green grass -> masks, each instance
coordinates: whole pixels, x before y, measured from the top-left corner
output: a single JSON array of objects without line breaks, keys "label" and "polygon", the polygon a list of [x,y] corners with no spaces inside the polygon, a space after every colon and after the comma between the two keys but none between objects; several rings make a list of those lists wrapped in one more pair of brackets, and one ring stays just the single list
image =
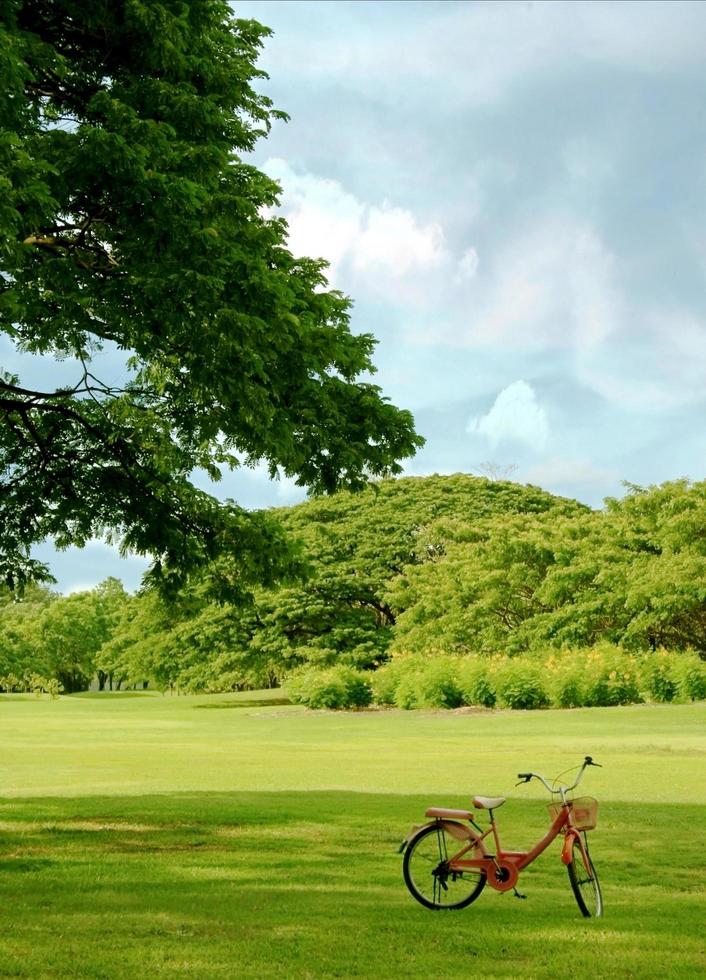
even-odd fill
[{"label": "green grass", "polygon": [[[556,977],[702,977],[706,960],[706,873],[706,704],[537,712],[403,712],[317,713],[278,703],[279,693],[171,698],[150,694],[65,697],[56,702],[18,696],[0,696],[0,911],[0,976],[34,978],[245,977]],[[415,903],[404,888],[396,845],[429,804],[465,806],[474,792],[513,796],[497,816],[507,844],[522,848],[543,832],[548,822],[542,794],[533,786],[514,789],[514,774],[530,767],[554,775],[589,752],[605,766],[585,776],[585,790],[602,801],[592,852],[602,880],[606,910],[603,920],[585,920],[578,914],[556,843],[520,879],[527,902],[486,890],[476,904],[460,912],[433,914]]]}]

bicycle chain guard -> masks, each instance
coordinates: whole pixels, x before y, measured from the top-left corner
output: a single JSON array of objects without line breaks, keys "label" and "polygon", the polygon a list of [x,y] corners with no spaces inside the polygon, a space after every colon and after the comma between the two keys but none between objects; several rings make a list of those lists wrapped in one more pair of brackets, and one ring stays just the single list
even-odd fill
[{"label": "bicycle chain guard", "polygon": [[503,892],[508,891],[514,888],[518,880],[519,874],[517,867],[509,862],[497,861],[488,861],[491,866],[488,870],[487,876],[488,884],[497,891]]}]

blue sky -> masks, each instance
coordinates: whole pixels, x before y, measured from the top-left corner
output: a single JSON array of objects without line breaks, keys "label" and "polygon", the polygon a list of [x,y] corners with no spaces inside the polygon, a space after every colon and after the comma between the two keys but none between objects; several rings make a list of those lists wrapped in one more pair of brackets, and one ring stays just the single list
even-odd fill
[{"label": "blue sky", "polygon": [[[410,474],[478,472],[485,463],[516,468],[513,477],[599,506],[605,496],[622,493],[621,480],[647,484],[684,476],[704,478],[706,361],[706,4],[670,2],[321,2],[255,0],[234,4],[238,16],[257,19],[275,30],[260,60],[271,79],[260,86],[292,119],[276,126],[254,155],[254,162],[281,181],[292,250],[329,259],[332,284],[354,297],[353,328],[378,337],[376,381],[396,404],[411,409],[428,444],[406,467]],[[135,588],[144,563],[136,558],[121,563],[105,545],[51,557],[62,590],[88,586],[113,573]],[[228,474],[216,492],[252,507],[296,502],[303,494],[287,480],[271,486],[260,470]]]}]

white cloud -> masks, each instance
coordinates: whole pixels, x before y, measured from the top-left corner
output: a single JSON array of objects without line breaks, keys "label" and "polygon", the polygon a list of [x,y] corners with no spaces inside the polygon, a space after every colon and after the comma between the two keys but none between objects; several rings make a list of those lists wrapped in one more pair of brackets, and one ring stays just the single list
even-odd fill
[{"label": "white cloud", "polygon": [[236,471],[242,478],[260,488],[267,502],[261,503],[257,506],[264,507],[275,505],[271,501],[276,500],[277,504],[291,504],[300,502],[306,498],[306,489],[298,485],[294,478],[287,477],[278,469],[278,475],[274,479],[270,478],[268,464],[262,461],[252,467],[245,466]]},{"label": "white cloud", "polygon": [[568,176],[575,182],[584,185],[599,185],[616,178],[617,174],[613,155],[615,151],[615,147],[584,136],[575,136],[566,141],[560,153]]},{"label": "white cloud", "polygon": [[[486,247],[482,269],[476,248],[467,246],[458,259],[447,247],[440,224],[420,221],[409,209],[363,202],[336,181],[293,170],[284,160],[270,159],[264,169],[283,184],[283,212],[289,223],[291,248],[295,253],[323,257],[331,262],[330,282],[356,296],[376,295],[410,311],[406,322],[407,342],[481,349],[569,355],[576,382],[618,406],[641,411],[660,411],[704,400],[703,378],[706,371],[706,324],[689,314],[665,310],[643,311],[637,299],[629,299],[618,259],[590,222],[568,214],[546,214],[530,225],[508,229],[495,248]],[[497,440],[503,429],[496,414],[477,431]],[[434,321],[420,314],[422,308],[435,310]],[[531,426],[531,412],[524,424]]]},{"label": "white cloud", "polygon": [[[706,320],[687,310],[654,307],[646,308],[641,296],[631,292],[618,259],[590,224],[567,216],[547,216],[530,228],[522,228],[502,241],[494,252],[489,251],[483,266],[471,281],[456,284],[468,313],[445,316],[444,338],[449,345],[510,352],[537,352],[561,358],[579,385],[598,394],[608,402],[630,410],[657,413],[706,400]],[[429,343],[429,336],[420,331],[419,341]]]},{"label": "white cloud", "polygon": [[365,270],[376,266],[392,275],[403,276],[414,270],[432,269],[440,265],[445,256],[443,231],[438,223],[418,224],[410,211],[392,207],[384,202],[381,208],[370,207],[359,233],[351,245],[353,264],[357,270]]},{"label": "white cloud", "polygon": [[290,248],[296,254],[325,258],[330,264],[330,280],[337,285],[344,270],[353,271],[373,290],[388,289],[390,277],[398,281],[428,274],[448,259],[442,227],[436,222],[421,223],[411,211],[384,203],[373,205],[361,201],[347,191],[336,181],[306,173],[297,173],[282,159],[269,159],[262,169],[282,183],[282,212],[288,223]]},{"label": "white cloud", "polygon": [[346,192],[337,181],[319,177],[306,173],[296,173],[285,161],[278,159],[269,159],[263,168],[267,174],[281,182],[283,189],[283,212],[289,227],[289,246],[294,254],[316,258],[323,257],[331,264],[331,276],[335,277],[336,270],[360,235],[365,206],[352,195]]},{"label": "white cloud", "polygon": [[469,420],[466,432],[485,436],[493,449],[503,442],[520,442],[536,450],[541,450],[546,446],[549,436],[549,425],[546,411],[538,402],[533,388],[526,381],[518,380],[509,385],[499,393],[493,405],[487,414]]}]

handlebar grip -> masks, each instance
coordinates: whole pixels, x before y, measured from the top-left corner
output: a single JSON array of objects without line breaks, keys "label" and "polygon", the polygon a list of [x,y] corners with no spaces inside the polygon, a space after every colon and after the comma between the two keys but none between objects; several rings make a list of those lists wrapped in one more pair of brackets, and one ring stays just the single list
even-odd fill
[{"label": "handlebar grip", "polygon": [[532,773],[518,773],[518,779],[527,782],[525,781],[530,781],[532,777]]},{"label": "handlebar grip", "polygon": [[591,756],[586,756],[585,759],[585,765],[589,766],[602,767],[601,765],[595,762]]}]

